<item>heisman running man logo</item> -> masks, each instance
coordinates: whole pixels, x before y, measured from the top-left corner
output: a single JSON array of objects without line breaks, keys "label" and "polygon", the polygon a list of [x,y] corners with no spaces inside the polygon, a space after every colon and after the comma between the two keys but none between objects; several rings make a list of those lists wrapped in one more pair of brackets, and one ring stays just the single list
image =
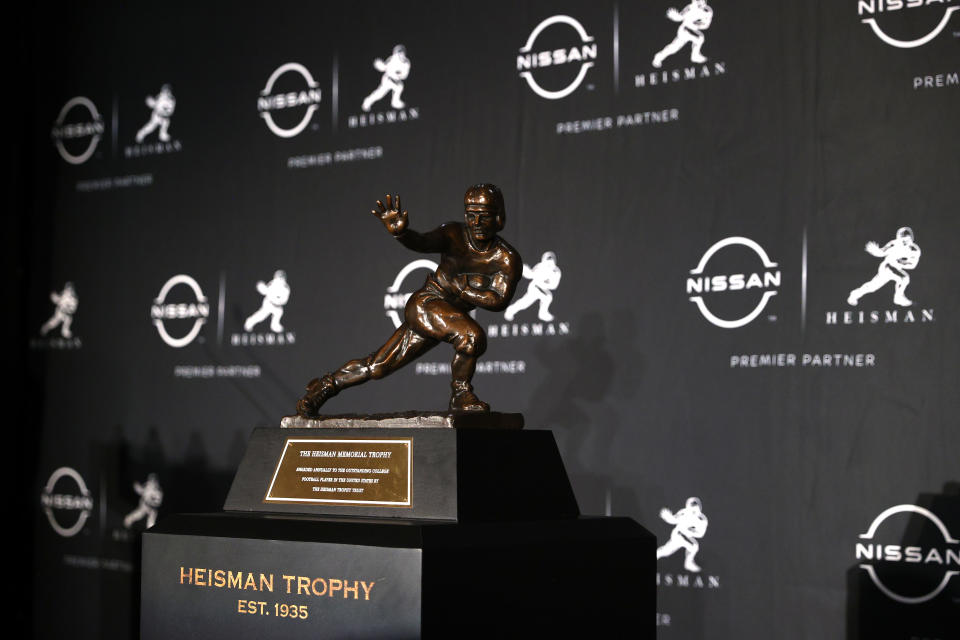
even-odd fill
[{"label": "heisman running man logo", "polygon": [[404,45],[399,44],[394,47],[391,55],[385,60],[378,58],[374,61],[374,68],[382,73],[380,85],[363,100],[362,107],[363,112],[369,112],[374,104],[392,92],[391,103],[392,109],[402,109],[406,106],[401,98],[401,94],[404,88],[404,81],[409,75],[411,68],[411,62],[407,57]]},{"label": "heisman running man logo", "polygon": [[168,132],[171,117],[175,111],[176,101],[169,84],[164,84],[157,96],[147,96],[146,104],[152,111],[149,121],[138,131],[135,137],[137,143],[141,143],[150,133],[159,128],[158,139],[163,142],[168,142],[171,138]]},{"label": "heisman running man logo", "polygon": [[524,263],[522,277],[531,280],[524,295],[509,305],[505,311],[504,316],[506,321],[512,322],[517,313],[526,309],[539,302],[538,317],[541,321],[550,322],[555,319],[549,309],[553,299],[553,292],[558,288],[562,272],[556,263],[556,253],[547,250],[542,256],[541,261],[532,267]]},{"label": "heisman running man logo", "polygon": [[660,513],[660,517],[669,524],[675,525],[668,541],[657,549],[656,556],[658,560],[672,555],[680,549],[684,549],[684,567],[688,572],[699,573],[701,569],[694,560],[699,550],[698,540],[704,537],[708,522],[707,517],[703,514],[701,500],[695,496],[687,499],[685,507],[674,513],[664,507]]},{"label": "heisman running man logo", "polygon": [[674,22],[680,23],[675,38],[655,55],[652,64],[655,68],[661,68],[665,59],[677,53],[689,42],[691,48],[690,61],[696,63],[704,63],[709,59],[700,52],[705,41],[704,31],[710,27],[713,17],[713,10],[705,0],[693,0],[681,10],[670,8],[667,12],[667,18]]},{"label": "heisman running man logo", "polygon": [[130,529],[134,523],[145,518],[145,528],[149,529],[155,524],[158,513],[158,509],[161,505],[163,500],[163,492],[155,473],[150,473],[144,483],[134,482],[133,487],[135,491],[140,497],[138,507],[125,516],[123,523],[126,529]]},{"label": "heisman running man logo", "polygon": [[865,249],[867,253],[882,260],[874,277],[850,292],[846,302],[855,307],[863,296],[878,291],[889,282],[894,282],[893,304],[907,308],[914,303],[905,296],[905,291],[910,282],[908,271],[912,270],[917,266],[921,253],[920,248],[915,244],[913,230],[908,227],[902,227],[896,231],[896,237],[881,248],[876,242],[871,241],[866,244]]},{"label": "heisman running man logo", "polygon": [[251,332],[255,326],[267,318],[271,318],[270,325],[271,331],[278,333],[285,331],[280,320],[290,296],[290,289],[284,270],[277,270],[274,274],[273,279],[269,282],[257,281],[256,290],[264,297],[260,309],[248,317],[243,325],[246,332]]},{"label": "heisman running man logo", "polygon": [[50,331],[59,326],[61,336],[66,339],[72,338],[71,324],[78,305],[78,299],[72,282],[66,282],[62,292],[51,292],[50,298],[55,306],[54,312],[50,319],[42,325],[40,332],[41,336],[46,336]]}]

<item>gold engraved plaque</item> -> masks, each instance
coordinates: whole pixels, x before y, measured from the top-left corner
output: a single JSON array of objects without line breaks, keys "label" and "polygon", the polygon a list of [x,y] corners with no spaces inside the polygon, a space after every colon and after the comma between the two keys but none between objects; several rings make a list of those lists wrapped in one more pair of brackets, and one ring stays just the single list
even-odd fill
[{"label": "gold engraved plaque", "polygon": [[264,502],[335,504],[411,507],[411,470],[412,438],[366,439],[344,439],[288,438],[285,443]]}]

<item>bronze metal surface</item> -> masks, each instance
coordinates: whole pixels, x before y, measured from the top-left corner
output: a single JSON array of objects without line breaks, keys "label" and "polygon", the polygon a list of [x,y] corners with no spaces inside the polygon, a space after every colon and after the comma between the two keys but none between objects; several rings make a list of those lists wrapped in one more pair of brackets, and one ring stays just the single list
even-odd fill
[{"label": "bronze metal surface", "polygon": [[489,405],[478,398],[473,391],[472,381],[478,359],[486,349],[486,335],[483,328],[468,314],[477,307],[492,311],[501,311],[509,305],[522,274],[523,264],[519,253],[496,234],[504,227],[506,217],[502,192],[493,184],[480,184],[469,187],[464,198],[464,222],[448,222],[427,233],[419,233],[409,228],[407,211],[402,209],[399,196],[386,196],[385,203],[377,200],[377,209],[372,211],[389,233],[407,248],[422,253],[440,253],[437,271],[430,275],[421,289],[411,295],[404,310],[404,321],[380,348],[365,358],[350,360],[337,370],[309,381],[306,394],[297,403],[297,413],[304,418],[318,418],[323,404],[343,389],[386,376],[416,359],[441,342],[448,342],[453,348],[451,393],[449,408],[455,412],[489,412]]}]

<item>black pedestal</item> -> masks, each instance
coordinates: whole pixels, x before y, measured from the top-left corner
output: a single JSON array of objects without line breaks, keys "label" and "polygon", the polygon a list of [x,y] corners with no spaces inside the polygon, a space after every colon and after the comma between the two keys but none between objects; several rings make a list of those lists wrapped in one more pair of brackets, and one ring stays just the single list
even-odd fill
[{"label": "black pedestal", "polygon": [[655,537],[628,518],[582,518],[551,432],[441,426],[368,426],[384,418],[364,417],[350,428],[329,428],[322,424],[254,431],[221,514],[167,517],[143,535],[142,638],[255,638],[514,637],[568,637],[574,629],[594,635],[614,629],[632,638],[653,638],[655,630]]},{"label": "black pedestal", "polygon": [[171,516],[143,535],[142,638],[297,638],[516,637],[568,637],[573,630],[604,634],[613,628],[632,638],[654,638],[655,588],[655,538],[629,518],[575,518],[535,522],[456,523],[228,514]]},{"label": "black pedestal", "polygon": [[[580,513],[552,433],[545,430],[509,430],[433,428],[371,428],[349,429],[311,428],[259,428],[254,430],[224,506],[225,511],[291,513],[321,515],[482,521],[516,519],[571,518]],[[291,441],[334,441],[345,438],[358,442],[402,440],[409,441],[409,492],[406,505],[385,507],[368,504],[341,504],[269,501],[265,499],[286,444]],[[305,466],[317,464],[347,466],[354,463],[341,461],[313,463],[314,458],[305,458]],[[325,473],[322,475],[348,475],[352,474]],[[318,443],[314,448],[330,448]]]}]

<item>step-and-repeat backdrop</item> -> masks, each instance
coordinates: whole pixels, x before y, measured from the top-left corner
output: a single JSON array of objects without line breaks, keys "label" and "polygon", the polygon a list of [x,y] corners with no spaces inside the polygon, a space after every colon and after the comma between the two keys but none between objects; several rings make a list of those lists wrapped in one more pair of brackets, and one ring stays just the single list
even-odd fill
[{"label": "step-and-repeat backdrop", "polygon": [[[949,0],[821,0],[816,2],[608,1],[595,2],[219,4],[71,7],[37,17],[33,48],[28,296],[29,367],[44,402],[33,426],[42,437],[35,479],[35,631],[41,637],[126,637],[137,627],[139,535],[166,513],[219,510],[251,430],[291,414],[307,380],[379,347],[401,321],[404,302],[436,265],[437,256],[412,253],[391,238],[369,211],[388,193],[400,193],[415,230],[462,218],[462,193],[474,182],[498,183],[507,200],[505,237],[523,255],[524,275],[513,303],[504,313],[477,312],[489,342],[475,379],[477,394],[499,410],[524,412],[529,427],[554,431],[584,513],[632,516],[658,536],[657,615],[636,625],[657,625],[662,638],[945,638],[957,632],[960,560],[960,365],[957,186],[960,175],[960,3]],[[445,408],[453,350],[443,344],[391,377],[343,392],[325,407],[333,413]]]}]

